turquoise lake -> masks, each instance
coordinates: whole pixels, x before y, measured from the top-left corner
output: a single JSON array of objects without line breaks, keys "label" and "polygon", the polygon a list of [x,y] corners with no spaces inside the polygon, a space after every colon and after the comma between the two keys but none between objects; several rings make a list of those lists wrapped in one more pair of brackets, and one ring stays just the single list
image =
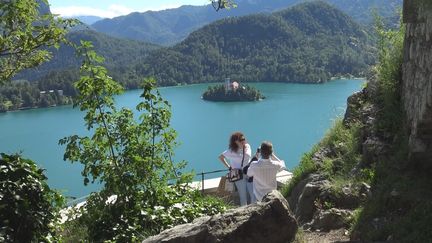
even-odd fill
[{"label": "turquoise lake", "polygon": [[[294,168],[298,163],[302,155],[321,139],[336,118],[344,114],[347,97],[356,91],[360,90],[364,80],[336,80],[323,84],[255,83],[251,85],[261,90],[268,99],[258,102],[217,103],[204,101],[200,97],[209,84],[160,88],[161,94],[172,104],[172,127],[177,130],[180,145],[176,150],[175,161],[188,160],[188,170],[193,169],[197,172],[225,169],[216,157],[227,147],[229,135],[234,131],[243,131],[254,151],[262,140],[268,140],[273,142],[276,154],[285,161],[288,169]],[[81,135],[86,134],[83,119],[84,113],[69,106],[38,109],[0,114],[0,152],[12,153],[21,152],[24,156],[32,159],[45,169],[51,187],[62,190],[66,196],[82,197],[97,189],[100,185],[84,186],[81,174],[81,165],[63,161],[64,147],[58,145],[58,140],[66,136],[77,134]],[[117,98],[117,105],[133,108],[139,101],[140,89],[127,92]],[[207,178],[219,176],[216,174]]]}]

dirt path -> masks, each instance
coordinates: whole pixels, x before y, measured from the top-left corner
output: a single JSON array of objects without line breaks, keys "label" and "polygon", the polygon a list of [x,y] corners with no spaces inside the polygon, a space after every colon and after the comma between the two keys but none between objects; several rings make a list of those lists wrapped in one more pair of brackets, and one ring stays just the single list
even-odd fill
[{"label": "dirt path", "polygon": [[338,230],[334,230],[329,232],[325,232],[307,231],[305,230],[303,234],[303,241],[309,243],[325,243],[342,242],[346,242],[350,240],[349,237],[348,231],[344,229],[340,229]]}]

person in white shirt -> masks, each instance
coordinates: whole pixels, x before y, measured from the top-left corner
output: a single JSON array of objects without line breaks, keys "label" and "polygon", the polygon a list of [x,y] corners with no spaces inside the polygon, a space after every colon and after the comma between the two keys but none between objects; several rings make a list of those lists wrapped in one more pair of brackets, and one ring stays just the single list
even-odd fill
[{"label": "person in white shirt", "polygon": [[[219,159],[227,168],[232,169],[237,169],[241,171],[243,167],[247,165],[251,159],[251,146],[247,142],[245,136],[240,132],[236,132],[231,135],[229,143],[229,148],[222,153],[219,157]],[[240,206],[247,205],[247,196],[249,191],[251,198],[254,196],[252,188],[252,184],[247,182],[247,176],[243,174],[243,179],[238,181],[234,182],[239,194],[240,200]]]},{"label": "person in white shirt", "polygon": [[257,161],[251,163],[247,173],[248,177],[253,177],[253,189],[256,200],[261,201],[264,196],[273,190],[277,190],[277,184],[276,177],[277,173],[285,169],[285,165],[284,161],[279,159],[273,152],[273,145],[269,142],[266,141],[261,144],[261,158]]}]

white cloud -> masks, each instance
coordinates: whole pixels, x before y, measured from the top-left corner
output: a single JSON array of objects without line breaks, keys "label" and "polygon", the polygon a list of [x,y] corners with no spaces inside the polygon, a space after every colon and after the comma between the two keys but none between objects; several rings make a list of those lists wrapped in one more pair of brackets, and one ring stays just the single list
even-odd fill
[{"label": "white cloud", "polygon": [[56,7],[51,8],[52,13],[57,14],[63,17],[89,16],[96,16],[104,18],[111,18],[123,15],[126,15],[132,12],[144,12],[149,10],[153,10],[155,11],[172,8],[176,8],[181,5],[168,5],[160,6],[156,8],[148,9],[132,9],[122,5],[112,4],[114,5],[110,5],[105,9],[95,8],[83,6],[78,6]]}]

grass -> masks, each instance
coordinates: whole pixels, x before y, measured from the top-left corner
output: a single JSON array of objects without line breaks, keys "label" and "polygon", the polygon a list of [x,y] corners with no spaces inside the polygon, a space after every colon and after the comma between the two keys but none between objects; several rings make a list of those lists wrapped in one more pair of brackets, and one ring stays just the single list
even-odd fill
[{"label": "grass", "polygon": [[309,153],[304,154],[299,164],[293,171],[293,175],[289,183],[283,187],[282,186],[281,193],[286,197],[288,197],[291,193],[295,186],[308,175],[316,171],[317,171],[318,167],[312,159],[314,153],[319,149],[316,145]]},{"label": "grass", "polygon": [[373,195],[363,206],[356,215],[351,231],[358,232],[362,235],[362,240],[371,241],[381,241],[389,239],[393,239],[398,242],[429,242],[432,237],[432,195],[432,191],[430,186],[432,183],[432,179],[428,173],[424,171],[418,171],[409,167],[409,163],[407,163],[408,153],[407,145],[408,141],[407,137],[400,134],[395,142],[391,157],[385,160],[378,162],[375,168],[372,186]]},{"label": "grass", "polygon": [[[282,188],[282,194],[287,197],[289,196],[296,185],[310,174],[318,171],[328,179],[333,180],[337,183],[343,181],[347,180],[347,177],[350,177],[349,173],[360,160],[359,145],[360,127],[357,123],[349,127],[345,127],[341,119],[335,121],[333,126],[326,134],[322,141],[313,147],[311,151],[303,155],[303,156],[298,166],[294,169],[292,178],[289,184]],[[314,154],[323,148],[329,148],[334,154],[330,157],[325,157],[321,164],[317,164],[313,159]]]},{"label": "grass", "polygon": [[298,228],[295,239],[294,240],[292,243],[307,243],[307,241],[305,237],[305,234],[303,230],[304,229]]}]

